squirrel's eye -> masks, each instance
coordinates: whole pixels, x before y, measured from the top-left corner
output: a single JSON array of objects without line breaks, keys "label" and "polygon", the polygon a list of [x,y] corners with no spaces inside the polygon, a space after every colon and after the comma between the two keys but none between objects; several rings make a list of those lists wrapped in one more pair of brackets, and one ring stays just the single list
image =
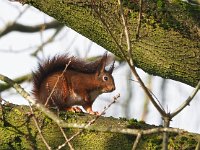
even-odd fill
[{"label": "squirrel's eye", "polygon": [[104,81],[107,81],[108,79],[107,75],[106,77],[105,75],[103,78]]}]

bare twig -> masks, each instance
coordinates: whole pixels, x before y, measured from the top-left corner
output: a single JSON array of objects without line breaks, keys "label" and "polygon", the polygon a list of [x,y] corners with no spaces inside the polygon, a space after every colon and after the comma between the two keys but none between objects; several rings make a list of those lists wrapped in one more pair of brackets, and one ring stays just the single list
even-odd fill
[{"label": "bare twig", "polygon": [[[169,127],[171,119],[179,113],[188,105],[189,105],[189,104],[197,93],[200,87],[200,81],[199,81],[196,87],[192,93],[186,100],[183,104],[172,113],[170,114],[171,113],[167,113],[167,115],[163,117],[164,125],[164,127]],[[168,148],[168,134],[169,133],[165,132],[163,134],[163,150],[167,150]]]},{"label": "bare twig", "polygon": [[[80,131],[78,132],[68,139],[67,138],[66,142],[61,145],[56,149],[59,150],[62,148],[68,143],[75,137],[81,133]],[[81,131],[82,131],[82,130],[81,129]]]},{"label": "bare twig", "polygon": [[51,150],[51,148],[44,137],[40,128],[37,121],[35,116],[34,113],[34,112],[29,102],[29,107],[33,116],[32,117],[36,127],[38,131],[41,138],[48,150]]},{"label": "bare twig", "polygon": [[[165,125],[168,124],[169,126],[169,122],[165,122],[166,118],[168,118],[168,115],[163,108],[159,106],[148,89],[145,85],[140,77],[137,72],[135,68],[135,66],[133,60],[131,48],[130,40],[128,32],[128,30],[125,18],[124,16],[122,7],[121,2],[120,0],[118,0],[118,1],[120,8],[120,12],[122,19],[124,27],[124,31],[126,36],[127,44],[127,49],[129,57],[129,60],[124,53],[122,48],[120,45],[119,49],[123,55],[129,66],[132,72],[137,80],[141,86],[145,93],[151,101],[155,107],[164,119],[164,123]],[[167,133],[164,133],[163,143],[163,148],[165,148],[168,142]],[[112,33],[109,29],[107,25],[106,26],[107,30],[111,33]],[[107,22],[103,22],[104,26],[106,23]],[[103,20],[101,16],[100,18],[102,20]],[[112,34],[111,34],[112,38],[113,37]],[[168,119],[169,121],[171,120],[169,119]],[[119,45],[118,43],[117,46]],[[114,41],[116,41],[115,39]],[[167,127],[169,127],[168,125]]]},{"label": "bare twig", "polygon": [[30,46],[20,49],[13,49],[12,47],[8,49],[0,49],[0,53],[18,53],[16,54],[21,53],[23,53],[31,50],[37,48],[37,46]]},{"label": "bare twig", "polygon": [[[165,111],[161,103],[160,102],[156,96],[151,90],[152,89],[150,89],[146,87],[149,92],[152,96],[153,98],[154,96],[154,100],[157,101],[158,104],[163,111]],[[130,80],[135,82],[139,84],[141,88],[142,88],[142,87],[138,81],[131,79]],[[148,96],[147,94],[147,98],[150,98]],[[167,112],[165,112],[165,113],[166,113]]]},{"label": "bare twig", "polygon": [[127,50],[129,54],[129,60],[132,66],[133,64],[133,62],[131,48],[131,42],[130,41],[128,29],[126,19],[125,20],[123,9],[121,4],[121,0],[118,0],[118,1],[120,8],[120,12],[122,20],[124,27],[124,31],[126,38],[127,46]]},{"label": "bare twig", "polygon": [[46,106],[50,99],[53,93],[54,92],[59,80],[60,80],[60,79],[64,74],[66,72],[67,68],[71,62],[71,60],[69,60],[69,61],[66,65],[62,73],[62,74],[59,75],[57,79],[55,84],[54,85],[54,86],[49,95],[44,105]]},{"label": "bare twig", "polygon": [[140,0],[139,3],[139,9],[138,20],[136,32],[136,40],[138,40],[138,39],[140,35],[139,36],[140,32],[141,22],[142,12],[142,8],[143,0]]},{"label": "bare twig", "polygon": [[[158,105],[145,85],[138,74],[135,68],[135,66],[133,62],[133,59],[130,44],[130,40],[128,32],[128,30],[125,19],[123,13],[122,5],[121,4],[120,0],[118,0],[120,7],[120,12],[122,17],[123,23],[125,30],[126,37],[127,41],[127,47],[129,54],[129,60],[124,54],[125,59],[127,62],[132,72],[137,80],[140,84],[142,88],[149,98],[155,107],[159,112],[162,116],[165,116],[166,114],[164,110]],[[119,49],[122,53],[123,55],[123,50],[120,45]],[[106,24],[105,22],[104,24]]]},{"label": "bare twig", "polygon": [[[167,132],[164,132],[163,135],[163,144],[162,149],[164,150],[168,150],[168,141],[169,137],[167,136],[169,136]],[[163,116],[164,126],[166,128],[168,128],[170,124],[170,120],[171,121],[169,117],[170,116],[165,116],[164,118]]]},{"label": "bare twig", "polygon": [[133,135],[138,135],[138,133],[140,133],[144,135],[147,135],[155,133],[160,133],[164,132],[175,133],[182,134],[186,132],[187,131],[181,130],[183,129],[173,128],[163,128],[159,127],[158,129],[158,127],[150,129],[145,130],[141,129],[136,129],[122,128],[118,127],[120,128],[113,128],[110,126],[101,128],[93,126],[86,126],[86,124],[67,123],[60,123],[61,128],[62,127],[71,128],[75,128],[91,130],[96,131],[104,132],[117,133]]},{"label": "bare twig", "polygon": [[142,134],[140,133],[138,133],[132,148],[132,150],[136,150],[138,144],[141,138]]},{"label": "bare twig", "polygon": [[200,88],[200,81],[199,81],[196,87],[193,91],[191,95],[185,100],[183,104],[172,113],[170,115],[171,119],[172,118],[182,111],[188,104],[189,106],[189,104],[193,99],[194,97],[197,93]]},{"label": "bare twig", "polygon": [[[105,21],[96,9],[94,7],[94,10],[97,14],[99,17],[99,18],[103,24],[106,28],[106,29],[109,33],[113,39],[115,43],[119,49],[122,54],[123,58],[125,59],[129,66],[132,72],[140,84],[144,91],[147,95],[153,104],[161,115],[164,116],[166,115],[165,111],[161,108],[160,107],[156,102],[149,91],[148,90],[141,79],[137,73],[137,71],[135,69],[134,63],[132,66],[124,51],[120,45],[119,44],[117,40],[114,36],[112,32],[109,28],[106,22]],[[94,1],[93,2],[94,4]]]},{"label": "bare twig", "polygon": [[[60,129],[66,141],[66,142],[68,145],[70,149],[70,150],[74,150],[74,149],[66,135],[62,127],[59,126]],[[58,150],[65,146],[66,144],[63,146],[63,144],[61,145],[57,148]]]},{"label": "bare twig", "polygon": [[[27,5],[18,15],[15,19],[13,23],[17,22],[18,19],[30,8],[30,5]],[[10,25],[11,25],[11,24],[10,23]]]},{"label": "bare twig", "polygon": [[0,33],[0,37],[4,35],[5,35],[6,32],[5,31],[10,28],[12,28],[12,27],[23,14],[31,7],[29,5],[25,7],[18,15],[14,20],[12,23],[8,23],[4,30],[2,30],[4,31]]},{"label": "bare twig", "polygon": [[24,25],[19,23],[15,22],[10,25],[9,25],[0,33],[0,37],[5,35],[13,31],[23,32],[30,33],[39,32],[41,29],[42,28],[44,27],[44,30],[55,28],[62,27],[63,25],[56,21],[51,21],[51,22],[44,24],[40,24],[33,26]]},{"label": "bare twig", "polygon": [[105,113],[111,106],[112,105],[115,103],[120,96],[120,94],[118,94],[118,95],[113,97],[113,101],[107,106],[106,106],[102,112],[98,115],[97,115],[95,119],[91,120],[88,124],[88,126],[89,126],[95,122],[98,118],[104,114],[105,114]]},{"label": "bare twig", "polygon": [[[15,82],[19,84],[24,82],[30,79],[31,79],[32,75],[31,74],[27,74],[22,76],[21,76],[14,79],[14,83]],[[8,84],[0,84],[0,92],[2,92],[10,88],[12,86]]]},{"label": "bare twig", "polygon": [[59,26],[51,37],[50,37],[44,42],[39,46],[38,47],[31,55],[34,56],[38,55],[37,54],[44,46],[53,41],[56,36],[57,34],[58,36],[58,33],[62,30],[63,26],[60,27]]}]

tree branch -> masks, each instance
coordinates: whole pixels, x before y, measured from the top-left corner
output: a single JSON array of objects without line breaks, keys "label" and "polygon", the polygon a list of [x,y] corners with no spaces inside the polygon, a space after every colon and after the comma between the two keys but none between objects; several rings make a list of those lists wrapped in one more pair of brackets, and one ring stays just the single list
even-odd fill
[{"label": "tree branch", "polygon": [[28,33],[32,33],[41,31],[42,29],[46,30],[51,29],[59,28],[63,26],[62,24],[56,21],[53,21],[48,23],[42,24],[40,24],[33,26],[24,25],[16,22],[10,26],[11,25],[7,25],[7,26],[4,30],[0,32],[0,37],[1,37],[11,32],[15,31]]},{"label": "tree branch", "polygon": [[[115,123],[110,125],[103,126],[99,126],[100,124],[97,125],[93,124],[96,119],[103,119],[101,118],[97,117],[93,119],[88,123],[82,123],[87,121],[89,120],[87,120],[76,123],[70,121],[70,119],[67,119],[67,121],[65,121],[59,118],[52,112],[48,109],[43,106],[42,104],[36,103],[36,101],[32,99],[28,93],[22,89],[19,85],[15,83],[10,79],[2,75],[0,75],[0,80],[7,82],[9,84],[15,88],[20,95],[21,95],[34,105],[40,110],[46,114],[46,116],[50,117],[53,121],[51,124],[55,123],[61,127],[66,128],[72,128],[85,129],[89,131],[97,131],[104,132],[117,133],[133,135],[139,135],[137,134],[145,135],[149,135],[155,133],[159,134],[162,132],[166,132],[175,133],[182,134],[180,135],[187,133],[183,130],[174,128],[165,128],[152,126],[147,128],[146,127],[139,129],[134,129],[130,127],[130,125],[134,127],[134,124],[129,124],[129,129],[126,124],[126,126],[121,126],[121,122],[119,127],[119,123]],[[24,123],[25,118],[23,114],[21,117],[22,112],[26,109],[26,106],[22,107],[21,105],[19,108],[15,109],[7,109],[8,111],[7,113],[15,113],[15,119],[13,120],[19,122],[19,118],[20,119],[22,119],[20,122]],[[11,124],[9,124],[10,119],[6,118],[6,122],[2,123],[10,128],[11,128]],[[53,135],[55,135],[55,129],[60,131],[59,128],[57,129],[54,127],[49,127],[54,130],[53,131]],[[48,122],[50,121],[45,121],[47,126],[51,125]],[[0,131],[0,138],[2,134],[3,136],[4,132],[2,133],[0,129]],[[75,117],[76,119],[73,118],[73,120],[80,120]],[[47,142],[51,145],[52,147],[52,142]],[[40,114],[42,113],[35,112],[35,114]],[[68,139],[69,140],[75,136],[76,134],[75,135]],[[20,114],[16,115],[17,112],[20,112]],[[57,141],[60,139],[58,139],[52,138]],[[27,125],[29,129],[30,129],[30,125]],[[7,114],[7,118],[9,116],[11,116]],[[83,115],[79,117],[83,118]],[[12,126],[14,127],[14,125],[12,122]],[[23,109],[21,110],[16,110],[18,109]],[[112,103],[108,106],[109,109],[109,107]],[[8,107],[6,106],[1,106],[4,107]],[[107,109],[106,107],[104,111]],[[16,117],[18,117],[17,121]],[[20,127],[22,126],[20,123]],[[50,130],[49,128],[48,133]],[[45,132],[42,133],[46,134]],[[113,103],[115,102],[114,100]],[[77,134],[79,133],[78,131]],[[59,135],[60,137],[60,132]],[[45,137],[48,135],[44,136]],[[48,140],[49,141],[49,137]]]},{"label": "tree branch", "polygon": [[183,104],[172,113],[170,115],[171,119],[172,118],[182,111],[187,105],[189,105],[192,100],[197,93],[200,88],[200,81],[199,81],[196,87],[190,96],[185,100]]},{"label": "tree branch", "polygon": [[[28,74],[21,76],[14,79],[14,82],[20,84],[24,82],[32,79],[32,74]],[[11,85],[7,84],[0,84],[0,92],[2,92],[12,87]]]}]

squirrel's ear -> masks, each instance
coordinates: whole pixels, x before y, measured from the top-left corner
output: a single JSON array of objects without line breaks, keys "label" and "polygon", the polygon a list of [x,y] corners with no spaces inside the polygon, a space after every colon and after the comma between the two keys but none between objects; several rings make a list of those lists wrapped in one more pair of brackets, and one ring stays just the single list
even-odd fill
[{"label": "squirrel's ear", "polygon": [[97,68],[96,74],[97,73],[99,75],[104,72],[105,72],[106,63],[107,57],[107,52],[105,52],[101,59]]},{"label": "squirrel's ear", "polygon": [[108,71],[111,75],[113,71],[114,70],[114,66],[115,60],[114,60]]}]

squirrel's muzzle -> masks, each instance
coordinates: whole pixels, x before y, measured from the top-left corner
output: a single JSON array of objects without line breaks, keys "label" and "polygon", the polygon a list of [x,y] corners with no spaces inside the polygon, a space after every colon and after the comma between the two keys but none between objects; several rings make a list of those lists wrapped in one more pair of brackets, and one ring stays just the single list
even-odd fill
[{"label": "squirrel's muzzle", "polygon": [[113,86],[111,90],[111,92],[115,90],[115,86]]}]

